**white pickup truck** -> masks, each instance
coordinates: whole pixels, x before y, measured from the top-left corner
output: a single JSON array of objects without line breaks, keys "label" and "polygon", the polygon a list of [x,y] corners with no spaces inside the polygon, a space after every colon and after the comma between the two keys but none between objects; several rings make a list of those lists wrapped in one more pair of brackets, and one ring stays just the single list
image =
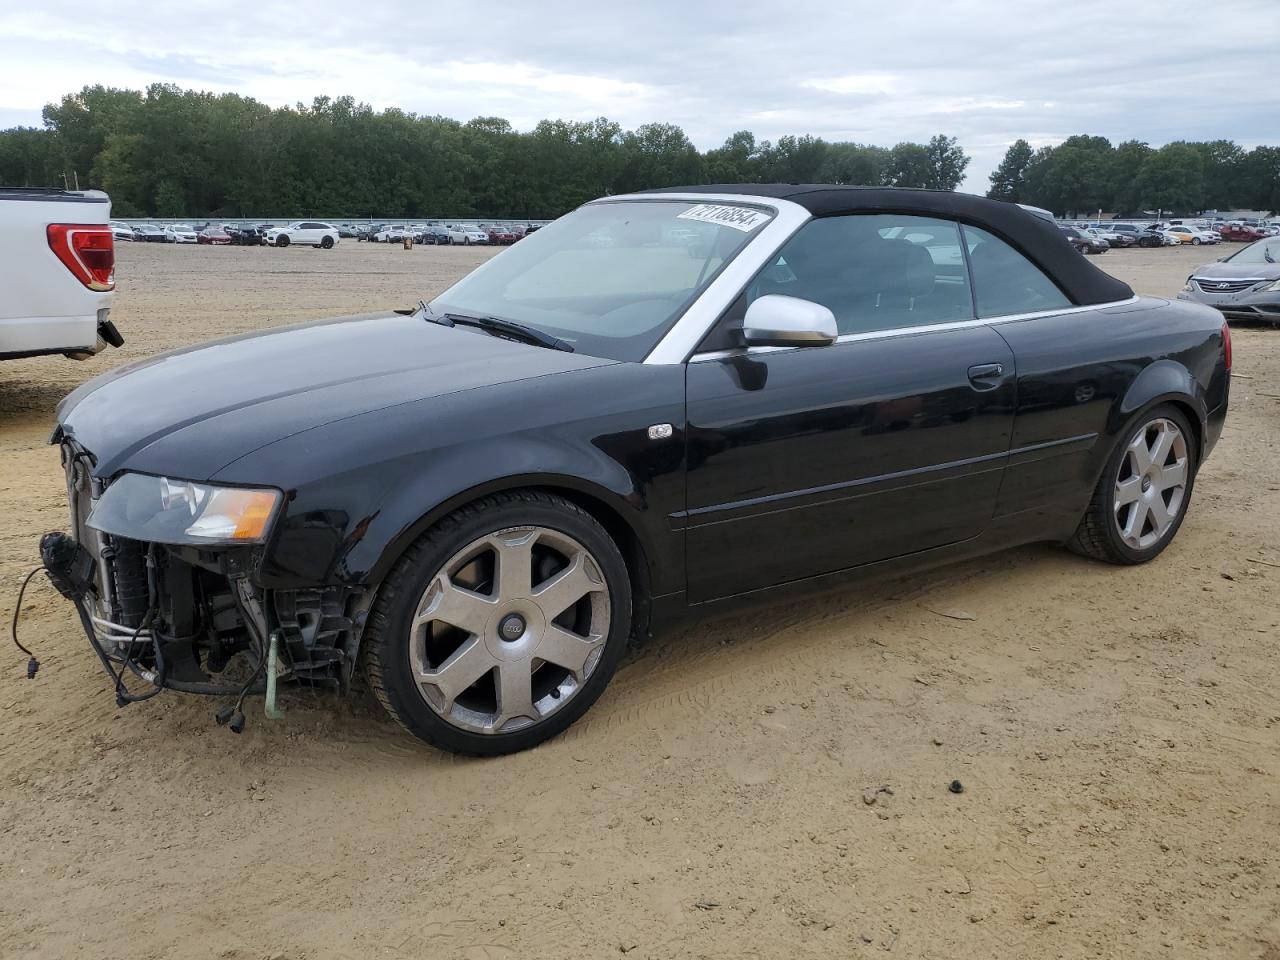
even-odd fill
[{"label": "white pickup truck", "polygon": [[76,359],[86,359],[109,345],[118,347],[124,341],[108,317],[114,284],[114,238],[109,222],[110,200],[100,191],[68,191],[53,189],[0,187],[0,360],[57,353]]}]

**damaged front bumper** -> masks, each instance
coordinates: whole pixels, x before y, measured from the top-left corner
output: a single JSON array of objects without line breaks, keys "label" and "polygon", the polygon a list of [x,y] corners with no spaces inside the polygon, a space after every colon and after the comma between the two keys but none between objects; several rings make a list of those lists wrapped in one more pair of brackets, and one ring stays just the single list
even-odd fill
[{"label": "damaged front bumper", "polygon": [[148,698],[165,689],[217,696],[240,696],[266,692],[276,679],[347,692],[353,675],[370,592],[360,587],[340,586],[297,589],[265,589],[253,579],[265,547],[258,545],[206,547],[135,540],[94,530],[85,522],[109,485],[93,474],[94,456],[67,437],[54,434],[61,447],[67,483],[70,532],[46,535],[41,544],[42,561],[57,589],[74,604],[87,639],[111,678],[120,705]]}]

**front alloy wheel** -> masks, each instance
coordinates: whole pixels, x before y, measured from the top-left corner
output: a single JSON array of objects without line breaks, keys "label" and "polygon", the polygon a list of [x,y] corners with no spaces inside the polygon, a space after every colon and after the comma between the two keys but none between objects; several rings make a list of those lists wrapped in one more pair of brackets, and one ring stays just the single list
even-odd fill
[{"label": "front alloy wheel", "polygon": [[546,527],[522,526],[501,530],[470,543],[447,561],[421,595],[410,629],[409,663],[419,690],[430,707],[446,721],[462,729],[487,734],[519,730],[543,720],[569,703],[598,664],[610,623],[610,600],[597,559],[576,539]]},{"label": "front alloy wheel", "polygon": [[612,675],[629,634],[631,595],[625,564],[611,538],[589,514],[570,502],[545,493],[525,492],[489,497],[446,518],[412,548],[384,584],[372,618],[366,664],[375,692],[391,714],[414,734],[444,749],[473,754],[505,753],[530,747],[564,729],[589,707]]}]

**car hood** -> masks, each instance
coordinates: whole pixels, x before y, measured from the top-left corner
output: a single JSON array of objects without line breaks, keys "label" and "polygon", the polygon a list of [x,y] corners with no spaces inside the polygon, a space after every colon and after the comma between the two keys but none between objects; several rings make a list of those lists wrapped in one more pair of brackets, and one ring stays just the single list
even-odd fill
[{"label": "car hood", "polygon": [[238,337],[160,355],[114,370],[79,387],[59,405],[56,437],[66,434],[95,456],[95,475],[108,478],[123,469],[206,481],[225,466],[252,451],[305,430],[396,405],[512,381],[541,377],[615,362],[513,342],[468,328],[447,328],[416,317],[386,314],[345,317]]},{"label": "car hood", "polygon": [[1191,276],[1210,278],[1235,279],[1256,278],[1260,280],[1267,279],[1280,279],[1280,263],[1249,263],[1215,262],[1197,268]]}]

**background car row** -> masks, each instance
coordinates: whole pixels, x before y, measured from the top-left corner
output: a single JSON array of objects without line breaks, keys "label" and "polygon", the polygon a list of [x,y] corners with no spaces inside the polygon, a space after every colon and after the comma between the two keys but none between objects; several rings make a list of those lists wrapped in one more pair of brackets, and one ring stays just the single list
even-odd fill
[{"label": "background car row", "polygon": [[402,242],[405,236],[412,236],[415,242],[431,245],[469,245],[476,244],[509,245],[539,228],[533,224],[448,224],[432,222],[424,224],[362,224],[350,227],[351,234],[358,240],[395,243]]},{"label": "background car row", "polygon": [[342,239],[353,239],[374,242],[399,243],[408,235],[417,243],[431,245],[508,245],[539,229],[538,224],[447,224],[436,222],[421,224],[337,224],[320,221],[294,221],[287,225],[231,223],[207,223],[197,226],[182,223],[159,225],[148,223],[131,224],[120,221],[111,221],[113,236],[118,241],[198,244],[203,245],[262,245],[284,247],[294,243],[329,249]]},{"label": "background car row", "polygon": [[1235,222],[1210,226],[1196,223],[1154,223],[1150,224],[1106,222],[1090,223],[1059,223],[1059,228],[1074,247],[1084,255],[1103,253],[1113,247],[1154,247],[1183,245],[1212,245],[1227,241],[1250,242],[1270,236],[1280,236],[1280,225],[1253,225]]}]

